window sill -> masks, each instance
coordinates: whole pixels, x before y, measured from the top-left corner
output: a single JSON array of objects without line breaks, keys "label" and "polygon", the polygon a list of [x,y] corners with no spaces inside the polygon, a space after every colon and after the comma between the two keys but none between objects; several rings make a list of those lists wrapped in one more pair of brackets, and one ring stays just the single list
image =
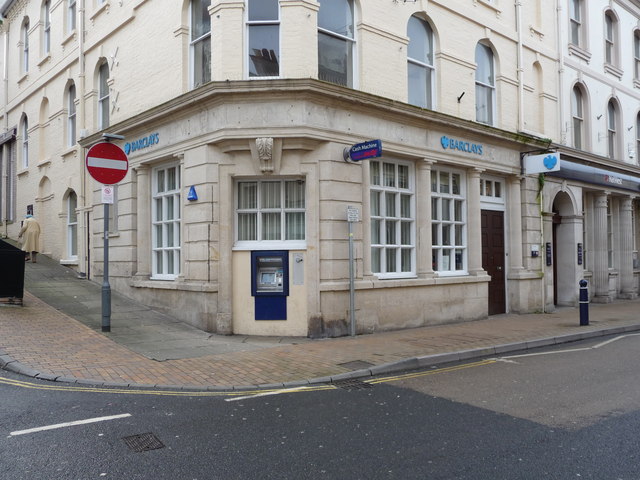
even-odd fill
[{"label": "window sill", "polygon": [[74,29],[68,33],[66,37],[62,40],[61,44],[64,48],[69,43],[76,40],[76,30]]},{"label": "window sill", "polygon": [[209,293],[218,291],[218,287],[217,284],[212,284],[192,282],[183,282],[177,281],[177,276],[175,280],[159,279],[136,279],[132,280],[131,285],[134,288],[144,288],[164,290],[188,291],[199,292],[204,292]]},{"label": "window sill", "polygon": [[287,250],[291,251],[295,250],[298,251],[307,249],[307,245],[305,241],[271,241],[267,242],[238,242],[233,246],[233,251],[263,250]]},{"label": "window sill", "polygon": [[93,21],[102,13],[109,10],[110,6],[110,0],[105,0],[103,4],[99,5],[94,12],[90,15],[89,20]]},{"label": "window sill", "polygon": [[28,79],[28,72],[25,72],[22,76],[18,78],[17,83],[20,84],[26,80]]},{"label": "window sill", "polygon": [[78,259],[77,257],[73,257],[69,259],[62,259],[59,261],[60,265],[71,266],[76,266],[79,264]]},{"label": "window sill", "polygon": [[607,63],[604,64],[604,69],[605,73],[608,73],[614,76],[619,80],[621,80],[624,74],[623,70],[611,64]]},{"label": "window sill", "polygon": [[478,5],[479,4],[484,6],[494,11],[497,17],[499,18],[502,12],[497,6],[494,2],[491,2],[487,0],[474,0],[474,5]]},{"label": "window sill", "polygon": [[19,171],[17,172],[17,176],[19,177],[23,176],[28,175],[29,172],[28,167],[24,167]]},{"label": "window sill", "polygon": [[37,165],[38,168],[42,168],[47,166],[51,164],[51,159],[49,158],[45,158],[47,159],[44,159],[40,162]]},{"label": "window sill", "polygon": [[41,67],[49,61],[50,61],[51,57],[51,53],[47,53],[37,64],[38,67]]},{"label": "window sill", "polygon": [[70,147],[66,150],[65,150],[59,154],[64,159],[62,160],[66,160],[66,156],[67,157],[73,156],[75,158],[77,155],[77,145],[72,146],[74,147]]},{"label": "window sill", "polygon": [[569,52],[569,54],[579,58],[587,63],[590,63],[591,55],[591,53],[584,49],[574,44],[569,44],[568,48]]}]

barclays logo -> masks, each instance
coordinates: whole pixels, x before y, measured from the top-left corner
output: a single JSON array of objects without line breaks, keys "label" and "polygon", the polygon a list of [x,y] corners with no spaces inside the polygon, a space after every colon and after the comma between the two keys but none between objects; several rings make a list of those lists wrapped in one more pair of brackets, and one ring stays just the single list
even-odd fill
[{"label": "barclays logo", "polygon": [[127,142],[124,146],[124,150],[126,155],[127,155],[141,149],[147,148],[151,146],[159,143],[159,133],[154,133],[146,137],[131,142]]},{"label": "barclays logo", "polygon": [[548,156],[544,157],[543,162],[544,166],[549,170],[551,170],[557,165],[558,161],[557,156],[555,155],[546,155]]},{"label": "barclays logo", "polygon": [[457,150],[466,153],[470,153],[479,155],[483,155],[483,145],[479,144],[475,144],[455,139],[450,138],[446,136],[442,136],[440,141],[443,149],[448,149]]}]

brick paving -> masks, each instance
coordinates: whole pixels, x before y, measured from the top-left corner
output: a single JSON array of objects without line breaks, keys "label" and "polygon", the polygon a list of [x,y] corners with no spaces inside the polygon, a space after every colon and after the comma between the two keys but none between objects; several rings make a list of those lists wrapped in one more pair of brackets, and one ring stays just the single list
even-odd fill
[{"label": "brick paving", "polygon": [[87,380],[103,383],[227,388],[294,382],[333,376],[352,371],[346,363],[355,362],[378,366],[416,357],[494,347],[498,345],[517,344],[521,347],[541,339],[555,339],[575,334],[585,334],[613,329],[632,331],[640,328],[640,300],[622,301],[606,305],[590,305],[590,326],[579,327],[578,309],[564,308],[550,314],[498,315],[485,320],[350,337],[309,341],[300,344],[274,345],[258,349],[160,361],[153,360],[113,341],[108,334],[101,334],[25,291],[24,306],[0,306],[0,355],[7,355],[22,366],[48,378]]}]

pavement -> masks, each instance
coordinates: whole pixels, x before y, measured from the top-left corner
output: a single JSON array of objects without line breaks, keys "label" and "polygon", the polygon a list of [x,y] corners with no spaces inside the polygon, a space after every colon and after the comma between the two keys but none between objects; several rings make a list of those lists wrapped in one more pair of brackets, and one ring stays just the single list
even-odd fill
[{"label": "pavement", "polygon": [[612,334],[640,331],[640,300],[625,300],[607,304],[591,304],[589,308],[590,322],[588,326],[579,326],[579,308],[563,307],[552,313],[495,315],[484,320],[329,339],[214,335],[197,329],[112,291],[111,332],[102,333],[101,285],[78,276],[76,272],[39,253],[37,263],[26,263],[24,306],[0,306],[0,368],[45,380],[87,385],[215,391],[241,391],[293,387],[366,377],[527,350]]}]

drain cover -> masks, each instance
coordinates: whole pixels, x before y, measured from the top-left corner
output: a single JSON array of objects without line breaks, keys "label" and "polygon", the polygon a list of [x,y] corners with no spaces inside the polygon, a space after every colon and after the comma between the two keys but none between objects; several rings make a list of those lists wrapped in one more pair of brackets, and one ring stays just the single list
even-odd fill
[{"label": "drain cover", "polygon": [[123,437],[124,441],[130,449],[136,452],[140,452],[164,448],[165,445],[152,433],[142,433],[144,434],[132,435],[134,436]]},{"label": "drain cover", "polygon": [[330,383],[339,388],[347,390],[358,390],[371,389],[372,385],[361,380],[357,379],[349,379],[345,380],[340,380]]}]

